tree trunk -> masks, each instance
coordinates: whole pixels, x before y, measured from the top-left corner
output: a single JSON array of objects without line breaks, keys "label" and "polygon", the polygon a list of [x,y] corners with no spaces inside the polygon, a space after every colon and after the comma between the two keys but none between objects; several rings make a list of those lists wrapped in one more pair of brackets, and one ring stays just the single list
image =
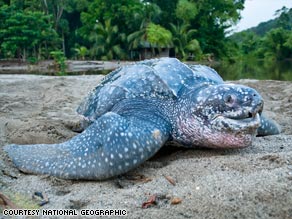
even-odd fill
[{"label": "tree trunk", "polygon": [[66,55],[65,42],[65,36],[63,31],[62,33],[62,47],[64,55],[65,57]]},{"label": "tree trunk", "polygon": [[23,51],[23,55],[22,60],[24,63],[26,60],[26,49],[24,47]]}]

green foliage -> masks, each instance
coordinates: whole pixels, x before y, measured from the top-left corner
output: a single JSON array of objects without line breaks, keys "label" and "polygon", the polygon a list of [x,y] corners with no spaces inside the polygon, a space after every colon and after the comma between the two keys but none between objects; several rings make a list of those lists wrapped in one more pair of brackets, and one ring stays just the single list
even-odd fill
[{"label": "green foliage", "polygon": [[196,4],[187,0],[179,0],[178,4],[177,5],[175,13],[176,13],[177,18],[181,19],[182,20],[186,23],[195,18],[198,12],[198,10]]},{"label": "green foliage", "polygon": [[282,28],[286,30],[291,30],[292,28],[292,10],[289,11],[289,9],[285,7],[282,7],[282,8],[276,11],[275,15],[279,16],[278,17],[276,21],[277,26]]},{"label": "green foliage", "polygon": [[88,34],[93,30],[97,20],[99,23],[105,23],[106,20],[111,20],[111,23],[118,27],[119,31],[124,34],[128,35],[128,34],[133,32],[139,28],[141,23],[140,19],[140,15],[143,15],[145,10],[142,3],[138,0],[129,0],[125,1],[115,0],[92,0],[88,5],[87,9],[81,12],[81,18],[82,26],[79,30],[80,34],[84,40],[88,40]]},{"label": "green foliage", "polygon": [[288,30],[291,30],[292,28],[292,9],[288,9],[284,7],[283,8],[276,11],[275,14],[277,17],[277,18],[264,22],[260,23],[258,26],[242,31],[238,33],[233,34],[231,37],[234,41],[240,42],[241,40],[241,36],[247,32],[252,32],[256,35],[262,37],[268,32],[272,29],[281,28]]},{"label": "green foliage", "polygon": [[288,35],[286,40],[284,44],[282,45],[288,49],[292,50],[292,32],[291,31],[286,35]]},{"label": "green foliage", "polygon": [[[211,53],[219,58],[225,55],[225,49],[224,44],[226,39],[225,35],[225,31],[230,25],[235,23],[240,17],[239,11],[243,9],[244,0],[211,0],[205,1],[183,0],[150,0],[146,1],[134,0],[121,1],[115,0],[103,1],[105,0],[93,0],[88,6],[88,10],[81,14],[81,20],[83,25],[80,29],[80,33],[87,46],[91,48],[92,42],[89,38],[88,33],[92,31],[97,20],[102,23],[111,18],[111,23],[117,26],[120,34],[124,34],[128,40],[124,41],[120,40],[119,45],[124,51],[128,51],[139,48],[148,41],[147,29],[150,23],[158,25],[166,30],[171,30],[171,23],[178,25],[187,25],[191,29],[197,29],[196,34],[187,42],[192,42],[191,46],[184,46],[183,49],[194,51],[199,49],[202,53]],[[191,51],[183,51],[187,54]]]},{"label": "green foliage", "polygon": [[155,23],[151,23],[147,26],[146,30],[147,34],[147,41],[151,44],[153,44],[160,48],[161,47],[167,47],[171,45],[172,36],[171,32],[164,28],[159,25],[153,24]]},{"label": "green foliage", "polygon": [[33,64],[37,64],[38,60],[37,58],[33,57],[28,57],[27,60],[27,62],[33,65]]},{"label": "green foliage", "polygon": [[181,59],[186,60],[194,55],[193,59],[198,60],[202,59],[202,51],[199,42],[194,38],[197,32],[197,30],[193,29],[189,29],[189,25],[183,24],[185,25],[177,25],[171,24],[171,31],[173,35],[173,43],[177,57]]},{"label": "green foliage", "polygon": [[58,75],[63,76],[61,75],[66,75],[66,67],[67,69],[66,62],[66,58],[63,52],[61,51],[51,51],[50,54],[53,58],[55,63],[55,69]]},{"label": "green foliage", "polygon": [[225,32],[230,26],[234,24],[239,20],[240,16],[240,12],[243,8],[244,0],[210,0],[206,1],[196,1],[198,10],[198,13],[194,20],[192,20],[191,24],[191,28],[198,30],[196,38],[200,43],[201,48],[204,53],[208,53],[212,54],[216,57],[222,57],[226,56],[226,49],[225,45],[226,39]]},{"label": "green foliage", "polygon": [[265,59],[271,61],[288,59],[292,58],[292,9],[288,9],[284,7],[281,9],[276,11],[277,18],[273,20],[266,22],[262,23],[256,27],[248,30],[237,33],[230,37],[230,39],[239,46],[239,50],[242,57],[252,57],[261,59]]},{"label": "green foliage", "polygon": [[119,31],[118,26],[114,25],[114,27],[111,23],[111,20],[106,20],[104,24],[100,22],[99,22],[94,26],[94,30],[90,33],[89,37],[89,41],[93,43],[92,48],[90,52],[93,56],[101,59],[102,60],[106,60],[121,59],[125,57],[125,54],[119,43],[120,42],[125,40],[125,36],[123,34],[119,34]]},{"label": "green foliage", "polygon": [[59,41],[57,34],[50,24],[49,19],[50,17],[41,12],[37,11],[21,11],[15,10],[15,8],[5,5],[0,8],[0,14],[1,18],[4,22],[1,25],[0,34],[2,55],[5,57],[17,57],[26,60],[26,57],[29,55],[37,57],[41,56],[42,49],[47,51],[49,46],[53,46]]},{"label": "green foliage", "polygon": [[131,51],[141,49],[150,44],[153,48],[174,47],[177,56],[183,59],[188,59],[192,57],[197,60],[202,58],[205,53],[220,58],[230,55],[233,51],[226,42],[226,30],[240,19],[240,12],[243,8],[244,0],[210,0],[206,1],[184,0],[77,0],[12,0],[10,1],[0,1],[0,24],[0,58],[19,58],[34,57],[38,60],[50,58],[50,51],[57,51],[62,50],[66,57],[78,56],[82,60],[86,56],[91,59],[101,59],[105,60],[116,59],[128,59]]},{"label": "green foliage", "polygon": [[142,27],[141,29],[130,34],[127,37],[128,46],[129,50],[134,50],[138,48],[146,42],[147,38],[147,34],[146,27]]},{"label": "green foliage", "polygon": [[[144,8],[142,13],[138,14],[135,15],[135,20],[138,21],[139,27],[135,31],[128,34],[127,37],[127,44],[128,42],[127,49],[130,50],[134,50],[138,48],[143,46],[148,40],[148,31],[152,31],[152,36],[158,33],[154,33],[158,31],[152,28],[155,27],[163,28],[163,32],[167,34],[164,35],[170,35],[168,34],[166,29],[162,27],[157,25],[158,26],[153,26],[155,21],[160,17],[161,13],[161,11],[159,7],[155,4],[152,4],[146,3],[141,6]],[[150,24],[150,29],[149,27]]]},{"label": "green foliage", "polygon": [[[153,49],[152,50],[153,55],[154,53],[154,48],[160,50],[163,48],[167,48],[172,46],[172,33],[168,30],[159,25],[149,22],[146,27],[141,28],[140,30],[130,34],[127,38],[127,40],[129,43],[129,50],[134,50],[138,48],[148,47],[148,43],[149,44],[149,48]],[[143,25],[145,24],[144,22]]]},{"label": "green foliage", "polygon": [[269,31],[263,39],[262,43],[264,46],[263,53],[264,51],[264,57],[271,59],[281,60],[287,57],[292,54],[290,48],[285,46],[290,44],[286,41],[289,39],[289,33],[290,31],[285,30],[282,28],[277,28],[270,31]]},{"label": "green foliage", "polygon": [[86,47],[82,46],[78,48],[75,48],[75,52],[77,53],[78,57],[82,59],[83,60],[85,60],[85,57],[88,53],[88,49]]}]

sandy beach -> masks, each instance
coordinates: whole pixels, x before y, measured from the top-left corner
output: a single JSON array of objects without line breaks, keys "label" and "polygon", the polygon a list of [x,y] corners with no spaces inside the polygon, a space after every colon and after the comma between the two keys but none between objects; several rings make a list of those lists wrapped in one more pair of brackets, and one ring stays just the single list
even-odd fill
[{"label": "sandy beach", "polygon": [[[188,149],[166,146],[154,157],[136,169],[120,177],[104,181],[82,181],[62,180],[54,177],[24,174],[18,171],[9,160],[1,148],[5,145],[15,143],[19,144],[52,143],[62,142],[76,135],[80,125],[80,118],[75,111],[78,105],[90,90],[94,88],[103,76],[69,76],[65,77],[24,75],[0,75],[0,190],[16,205],[20,208],[29,208],[28,202],[39,203],[32,200],[32,195],[36,192],[43,192],[50,202],[39,208],[46,209],[126,209],[128,218],[229,218],[264,218],[292,218],[292,82],[244,80],[233,82],[250,86],[257,89],[265,100],[265,113],[281,125],[282,131],[280,135],[256,138],[252,146],[244,149],[215,150],[207,149]],[[155,199],[155,204],[149,204],[148,208],[141,208],[151,197]]]}]

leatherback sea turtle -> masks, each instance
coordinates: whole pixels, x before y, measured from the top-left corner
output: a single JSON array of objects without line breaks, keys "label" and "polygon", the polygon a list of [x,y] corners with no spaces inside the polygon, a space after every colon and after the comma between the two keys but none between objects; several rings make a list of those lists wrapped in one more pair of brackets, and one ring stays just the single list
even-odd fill
[{"label": "leatherback sea turtle", "polygon": [[79,107],[77,111],[92,123],[84,131],[65,143],[47,145],[43,144],[33,145],[9,145],[4,148],[14,163],[21,171],[29,173],[46,174],[68,179],[105,179],[122,174],[134,168],[152,156],[168,141],[180,142],[184,147],[239,148],[251,145],[254,135],[267,135],[280,133],[277,124],[261,115],[263,107],[263,98],[253,89],[245,86],[228,83],[224,83],[221,77],[212,69],[206,66],[198,65],[186,65],[174,58],[162,58],[143,61],[117,69],[104,78]]}]

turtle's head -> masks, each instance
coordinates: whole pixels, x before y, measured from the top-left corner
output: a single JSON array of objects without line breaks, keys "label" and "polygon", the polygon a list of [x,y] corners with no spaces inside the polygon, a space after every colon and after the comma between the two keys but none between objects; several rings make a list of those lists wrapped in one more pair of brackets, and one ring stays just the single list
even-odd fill
[{"label": "turtle's head", "polygon": [[200,89],[191,90],[182,100],[182,104],[188,105],[185,107],[181,106],[184,110],[179,111],[182,113],[177,122],[177,129],[174,138],[183,143],[191,145],[196,145],[215,148],[234,148],[245,147],[251,145],[253,137],[255,136],[257,128],[260,126],[260,114],[263,108],[263,100],[256,90],[245,86],[232,84],[220,84],[218,85],[210,85]]}]

